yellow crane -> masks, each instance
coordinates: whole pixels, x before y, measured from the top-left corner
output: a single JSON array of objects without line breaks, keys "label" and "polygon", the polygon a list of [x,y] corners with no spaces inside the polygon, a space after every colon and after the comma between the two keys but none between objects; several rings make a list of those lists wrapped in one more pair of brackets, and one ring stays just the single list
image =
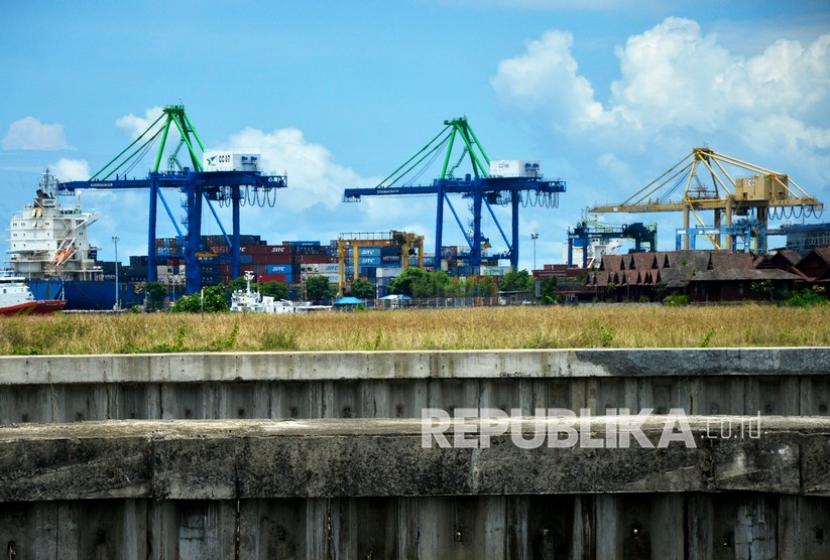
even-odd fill
[{"label": "yellow crane", "polygon": [[424,260],[424,237],[413,233],[393,230],[387,233],[359,233],[341,234],[337,241],[338,253],[338,294],[343,296],[347,282],[346,269],[347,251],[352,250],[353,275],[351,280],[359,278],[360,247],[381,247],[396,246],[400,248],[402,270],[406,270],[409,266],[409,258],[411,249],[417,249],[418,268],[423,268]]},{"label": "yellow crane", "polygon": [[[713,230],[706,233],[715,248],[733,250],[733,222],[736,216],[751,218],[754,225],[752,235],[760,251],[766,250],[766,230],[770,219],[816,215],[824,205],[786,174],[771,170],[716,151],[708,147],[697,147],[662,174],[619,204],[595,206],[589,210],[593,213],[628,213],[683,212],[684,249],[688,249],[690,242],[690,217],[702,228],[708,227],[701,215],[703,211],[713,211]],[[738,177],[734,169],[740,173],[750,172],[749,176]]]}]

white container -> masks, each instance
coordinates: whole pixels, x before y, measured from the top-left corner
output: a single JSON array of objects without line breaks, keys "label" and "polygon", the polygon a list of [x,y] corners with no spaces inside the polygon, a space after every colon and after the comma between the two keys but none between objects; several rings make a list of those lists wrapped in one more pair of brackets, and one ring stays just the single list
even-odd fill
[{"label": "white container", "polygon": [[541,174],[541,169],[539,161],[521,160],[491,160],[489,173],[490,177],[539,177]]},{"label": "white container", "polygon": [[208,172],[225,171],[259,171],[260,154],[254,153],[244,153],[225,151],[205,151],[203,155],[202,163],[203,171]]},{"label": "white container", "polygon": [[384,268],[378,267],[376,270],[376,278],[393,278],[399,276],[402,272],[402,268]]}]

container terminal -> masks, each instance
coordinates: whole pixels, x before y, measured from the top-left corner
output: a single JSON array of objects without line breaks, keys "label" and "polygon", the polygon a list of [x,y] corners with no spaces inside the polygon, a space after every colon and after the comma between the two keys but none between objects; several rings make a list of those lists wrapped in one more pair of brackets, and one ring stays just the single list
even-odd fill
[{"label": "container terminal", "polygon": [[[436,200],[435,227],[432,239],[407,231],[345,232],[333,240],[267,240],[256,234],[242,234],[242,207],[275,207],[277,191],[289,187],[288,177],[264,172],[259,154],[207,150],[182,105],[171,105],[121,152],[85,181],[60,182],[46,169],[35,191],[32,202],[10,219],[7,261],[10,274],[24,278],[36,300],[63,299],[68,310],[106,310],[143,304],[147,283],[158,282],[167,290],[169,299],[249,275],[258,283],[275,282],[287,286],[290,299],[303,300],[305,280],[316,275],[328,279],[338,297],[348,295],[350,284],[358,278],[373,285],[375,298],[387,297],[392,281],[410,267],[444,272],[455,278],[492,278],[494,283],[519,266],[519,213],[528,205],[557,209],[560,195],[567,193],[565,180],[545,178],[538,160],[492,160],[466,117],[446,120],[433,138],[374,187],[344,187],[343,201],[356,203],[367,197],[433,196]],[[666,289],[664,268],[641,263],[696,262],[698,267],[668,286],[706,300],[750,298],[751,283],[768,281],[785,288],[823,280],[812,263],[825,258],[830,239],[830,223],[793,223],[820,216],[824,206],[790,176],[707,148],[696,148],[654,180],[622,202],[589,207],[573,228],[563,232],[563,264],[545,264],[531,273],[537,285],[547,278],[556,277],[559,290],[575,300],[591,300],[614,298],[638,297],[656,300]],[[148,249],[145,255],[130,255],[127,264],[99,260],[88,235],[98,216],[81,208],[79,194],[88,189],[120,191],[126,189],[146,190],[149,196]],[[658,252],[656,225],[639,222],[612,224],[599,220],[601,214],[680,212],[683,224],[674,233],[676,244],[674,252]],[[455,222],[467,243],[463,247],[442,244],[445,221]],[[128,178],[125,170],[134,168],[155,149],[146,178]],[[177,234],[171,237],[156,237],[158,213],[168,216]],[[182,196],[187,214],[181,223],[172,214],[170,196]],[[492,209],[500,204],[510,209],[510,223],[503,227]],[[216,222],[222,234],[202,234],[203,214]],[[232,226],[226,229],[215,207],[232,207]],[[785,246],[769,249],[770,236],[785,236]],[[421,178],[437,165],[438,177],[429,182]],[[655,253],[653,257],[621,257],[639,253]],[[491,231],[484,231],[483,220],[491,217]],[[691,258],[680,256],[688,252],[701,253]],[[180,134],[177,145],[171,132]]]}]

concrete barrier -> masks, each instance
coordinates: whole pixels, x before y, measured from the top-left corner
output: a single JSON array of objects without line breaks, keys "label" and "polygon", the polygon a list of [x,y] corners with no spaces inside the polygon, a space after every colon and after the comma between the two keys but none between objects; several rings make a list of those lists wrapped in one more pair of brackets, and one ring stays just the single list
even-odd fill
[{"label": "concrete barrier", "polygon": [[[764,418],[759,439],[713,437],[712,427],[728,419],[734,426],[756,421],[752,418],[690,418],[695,447],[674,443],[666,449],[561,449],[544,446],[531,450],[518,450],[506,436],[494,437],[489,449],[422,449],[420,423],[409,420],[146,422],[91,422],[56,425],[11,426],[0,429],[0,543],[13,546],[18,557],[221,558],[769,558],[816,559],[828,557],[830,520],[830,472],[827,468],[830,418]],[[583,422],[593,437],[620,432],[629,424],[626,419],[593,417]],[[647,438],[656,443],[664,426],[661,418],[652,418],[642,426]],[[536,425],[525,420],[521,432],[527,437]],[[480,424],[466,421],[476,435]],[[562,424],[555,418],[545,428]]]},{"label": "concrete barrier", "polygon": [[248,353],[128,355],[124,356],[0,357],[0,422],[63,422],[112,419],[337,418],[406,418],[419,416],[421,408],[495,407],[504,409],[519,408],[530,414],[536,407],[582,409],[601,414],[606,408],[654,408],[661,413],[678,407],[695,414],[830,415],[830,348],[774,349],[582,350],[447,352]]},{"label": "concrete barrier", "polygon": [[[773,348],[763,349],[621,350],[546,350],[450,352],[246,353],[13,357],[0,357],[0,553],[10,558],[107,558],[480,559],[828,559],[830,552],[830,348]],[[424,407],[520,409],[530,415],[537,408],[587,409],[593,415],[611,408],[654,408],[659,415],[678,407],[688,412],[696,446],[663,449],[551,448],[519,449],[507,435],[493,437],[490,448],[422,449],[418,417]],[[762,414],[763,437],[721,438],[720,424],[739,426],[756,420]],[[619,431],[627,420],[583,419],[586,433],[596,438]],[[644,431],[655,439],[664,418],[651,418]]]}]

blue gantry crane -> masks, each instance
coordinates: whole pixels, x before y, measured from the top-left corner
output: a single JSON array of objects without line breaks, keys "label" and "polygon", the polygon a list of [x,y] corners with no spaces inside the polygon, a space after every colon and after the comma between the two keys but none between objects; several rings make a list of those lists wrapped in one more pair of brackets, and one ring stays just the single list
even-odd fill
[{"label": "blue gantry crane", "polygon": [[[199,153],[205,151],[204,145],[181,104],[164,107],[162,114],[131,143],[88,180],[59,183],[58,189],[63,191],[145,189],[149,191],[149,210],[147,280],[151,282],[156,280],[157,249],[156,245],[157,205],[160,200],[179,237],[184,240],[183,254],[185,265],[185,293],[197,292],[201,288],[200,265],[197,253],[202,250],[201,241],[202,214],[204,201],[217,223],[230,249],[232,276],[239,277],[240,261],[240,206],[274,206],[276,202],[276,189],[287,187],[287,176],[262,174],[254,165],[249,170],[204,171]],[[165,189],[176,189],[184,195],[186,233],[183,233],[162,192]],[[152,168],[146,178],[127,178],[127,174],[141,161],[158,140],[158,146]],[[169,157],[170,169],[165,172],[159,170],[171,127],[179,132],[180,141],[174,152]],[[224,207],[230,206],[232,210],[232,235],[228,235],[212,202]],[[192,168],[180,165],[176,156],[186,146]]]},{"label": "blue gantry crane", "polygon": [[[473,273],[478,273],[482,260],[482,249],[489,245],[489,240],[482,233],[482,212],[486,207],[507,247],[507,251],[491,256],[509,260],[514,270],[519,264],[519,206],[558,207],[558,195],[566,189],[565,180],[545,180],[538,172],[538,165],[501,174],[490,173],[491,161],[465,117],[444,121],[444,128],[416,153],[373,188],[347,188],[344,192],[344,202],[357,202],[364,196],[436,195],[437,204],[435,234],[435,258],[437,267],[442,255],[444,205],[448,206],[469,247],[469,252],[463,255],[468,261]],[[472,218],[469,230],[463,224],[450,199],[453,193],[471,201]],[[507,237],[491,206],[509,204],[511,208],[511,239]],[[417,184],[419,177],[443,154],[440,176],[430,184]],[[457,179],[453,173],[468,159],[472,171]],[[452,151],[460,146],[460,154],[455,158]]]},{"label": "blue gantry crane", "polygon": [[634,252],[642,252],[647,245],[649,253],[656,251],[656,225],[646,225],[640,222],[635,222],[630,224],[616,225],[603,224],[584,219],[576,227],[568,230],[568,267],[574,266],[573,259],[573,250],[575,245],[582,248],[582,268],[588,268],[588,248],[592,240],[603,242],[618,239],[632,239],[635,244]]}]

